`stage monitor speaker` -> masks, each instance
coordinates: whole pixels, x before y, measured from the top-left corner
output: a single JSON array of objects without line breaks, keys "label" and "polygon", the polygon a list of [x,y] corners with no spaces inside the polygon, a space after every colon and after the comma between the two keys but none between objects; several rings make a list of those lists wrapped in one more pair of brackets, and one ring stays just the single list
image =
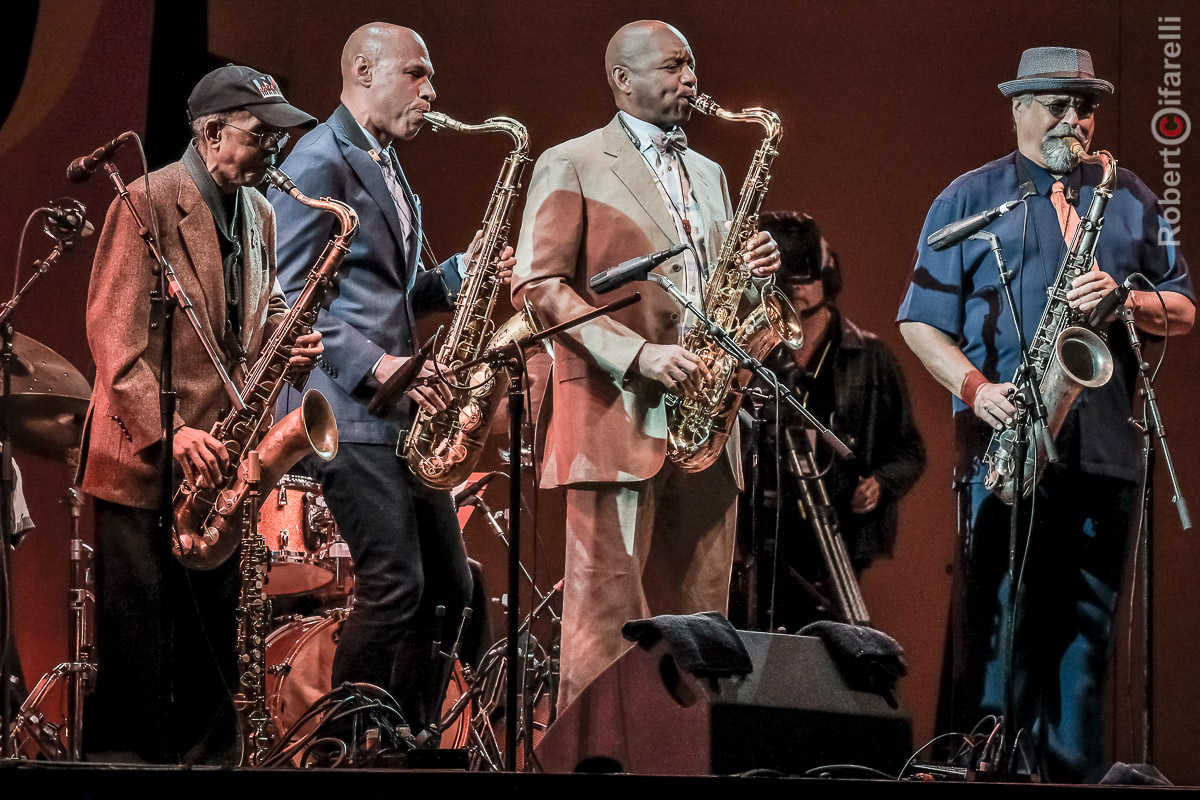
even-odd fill
[{"label": "stage monitor speaker", "polygon": [[834,764],[856,764],[897,775],[912,752],[911,718],[894,698],[850,688],[833,662],[822,639],[740,631],[753,663],[753,672],[742,678],[702,679],[680,672],[664,641],[650,649],[634,646],[595,679],[550,727],[534,753],[546,772],[606,771],[639,774],[703,775],[742,773],[761,769],[799,775],[814,768]]}]

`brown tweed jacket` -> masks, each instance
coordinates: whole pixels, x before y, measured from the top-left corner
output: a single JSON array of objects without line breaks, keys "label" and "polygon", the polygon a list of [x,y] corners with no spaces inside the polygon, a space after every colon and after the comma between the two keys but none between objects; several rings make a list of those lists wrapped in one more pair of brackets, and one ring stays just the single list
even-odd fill
[{"label": "brown tweed jacket", "polygon": [[[158,287],[152,261],[124,204],[117,198],[109,208],[97,248],[87,302],[87,337],[96,367],[95,386],[84,431],[81,468],[83,490],[94,497],[139,508],[154,509],[158,498],[158,461],[162,436],[159,411],[159,386],[162,326],[149,295]],[[150,197],[158,217],[163,255],[174,269],[208,337],[219,343],[226,324],[226,304],[221,255],[214,219],[182,160],[150,174]],[[243,310],[242,343],[251,364],[287,304],[276,280],[274,210],[256,191],[242,187],[240,201],[243,212]],[[173,378],[178,400],[174,423],[208,431],[228,408],[228,399],[202,345],[181,311],[174,318]],[[129,186],[134,203],[149,226],[145,178]]]}]

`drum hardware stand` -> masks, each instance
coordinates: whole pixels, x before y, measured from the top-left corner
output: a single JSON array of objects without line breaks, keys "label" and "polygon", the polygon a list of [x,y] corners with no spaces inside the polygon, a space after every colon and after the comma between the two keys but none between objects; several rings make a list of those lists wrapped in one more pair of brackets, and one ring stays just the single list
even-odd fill
[{"label": "drum hardware stand", "polygon": [[[459,506],[475,505],[479,507],[487,524],[499,540],[508,548],[510,544],[507,532],[498,524],[498,519],[507,515],[504,509],[494,512],[481,495],[477,494],[466,498],[461,502]],[[518,561],[520,571],[531,587],[539,602],[538,610],[545,607],[545,602],[551,595],[543,594],[522,562]],[[546,607],[549,612],[554,623],[558,624],[561,620],[552,607]],[[503,602],[507,605],[507,597]],[[533,616],[537,617],[536,611]]]},{"label": "drum hardware stand", "polygon": [[[23,296],[39,278],[45,274],[84,233],[86,209],[76,201],[72,201],[79,219],[78,225],[65,229],[46,220],[44,231],[57,242],[50,255],[44,260],[35,262],[35,270],[28,280],[0,310],[0,399],[4,402],[0,414],[0,526],[0,603],[3,607],[0,613],[0,738],[0,757],[16,757],[16,743],[13,737],[13,700],[9,662],[14,640],[12,633],[12,591],[9,549],[15,544],[15,537],[12,500],[15,489],[15,480],[12,456],[12,441],[11,376],[16,357],[12,347],[15,334],[12,317]],[[79,746],[73,737],[71,744],[73,750]]]},{"label": "drum hardware stand", "polygon": [[[81,761],[82,736],[84,727],[83,702],[95,678],[96,666],[93,660],[93,645],[89,617],[95,598],[91,588],[90,567],[93,549],[80,538],[80,522],[82,497],[76,486],[67,490],[66,500],[70,509],[72,539],[69,544],[71,583],[68,593],[68,635],[70,646],[69,661],[60,664],[41,678],[19,710],[11,734],[14,756],[19,756],[22,732],[29,737],[44,757],[53,760]],[[41,710],[42,703],[54,685],[65,678],[66,715],[62,728],[49,722]]]},{"label": "drum hardware stand", "polygon": [[[1172,488],[1172,501],[1176,506],[1183,530],[1190,530],[1192,525],[1186,501],[1182,492],[1170,453],[1166,433],[1153,384],[1150,364],[1144,360],[1141,341],[1136,329],[1133,312],[1123,305],[1116,314],[1125,324],[1137,363],[1148,417],[1146,425],[1133,421],[1143,432],[1143,455],[1146,467],[1138,529],[1139,540],[1137,544],[1142,553],[1140,578],[1142,583],[1141,607],[1143,635],[1141,644],[1144,694],[1141,723],[1142,731],[1141,763],[1153,763],[1153,588],[1153,541],[1150,535],[1152,508],[1152,485],[1153,439],[1157,436]],[[1149,288],[1158,291],[1151,283]]]},{"label": "drum hardware stand", "polygon": [[90,566],[93,550],[80,538],[80,525],[82,497],[76,486],[67,490],[67,499],[70,509],[72,538],[70,542],[71,574],[69,632],[71,647],[67,681],[68,759],[75,762],[82,761],[83,700],[95,678],[96,666],[92,662],[92,645],[91,632],[87,624],[89,604],[94,604],[95,598],[90,588]]},{"label": "drum hardware stand", "polygon": [[[474,704],[469,730],[471,759],[471,769],[478,769],[481,765],[489,771],[502,771],[509,751],[516,752],[516,746],[501,748],[492,722],[494,714],[500,706],[499,689],[508,684],[506,639],[494,644],[483,657],[478,670],[460,662],[467,689],[437,723],[438,731],[446,731],[470,704]],[[519,629],[525,639],[524,661],[534,661],[534,668],[523,670],[529,678],[524,685],[525,701],[514,715],[506,713],[506,718],[516,718],[521,726],[519,736],[505,741],[524,742],[525,765],[533,764],[532,737],[534,725],[533,710],[539,699],[555,689],[556,675],[552,659],[548,658],[538,663],[535,652],[535,640],[527,634],[533,623],[562,589],[563,583],[559,581],[522,623]]]},{"label": "drum hardware stand", "polygon": [[[434,690],[431,694],[431,717],[435,714],[445,696],[454,663],[458,660],[466,624],[472,618],[473,610],[469,607],[465,607],[462,612],[454,641],[449,652],[443,652],[441,639],[435,639],[432,644],[430,657],[432,661],[437,662],[433,674]],[[469,702],[469,692],[464,692],[450,712],[442,717],[431,722],[415,738],[413,743],[416,748],[424,747],[432,743],[436,747],[437,738],[459,715],[465,707],[464,698]],[[439,631],[443,626],[446,610],[445,605],[438,605],[435,611]],[[464,673],[468,668],[464,665]]]}]

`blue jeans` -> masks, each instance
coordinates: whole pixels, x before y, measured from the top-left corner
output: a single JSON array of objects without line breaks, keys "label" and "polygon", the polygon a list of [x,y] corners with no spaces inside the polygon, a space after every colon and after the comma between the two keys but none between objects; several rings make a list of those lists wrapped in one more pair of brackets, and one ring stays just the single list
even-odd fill
[{"label": "blue jeans", "polygon": [[[960,487],[960,511],[964,523],[952,621],[954,642],[950,724],[966,733],[984,717],[1010,708],[1011,727],[1041,760],[1044,779],[1063,783],[1098,779],[1104,773],[1102,697],[1109,657],[1112,622],[1123,572],[1125,551],[1136,494],[1134,483],[1060,471],[1045,475],[1031,499],[1025,498],[1018,527],[1016,562],[1018,589],[1015,601],[1012,670],[1008,681],[1008,633],[1010,508],[977,483]],[[1011,683],[1011,703],[1005,703],[1006,684]],[[1022,756],[1018,755],[1013,766],[1023,768]],[[1031,509],[1036,519],[1031,531],[1029,521]]]},{"label": "blue jeans", "polygon": [[[327,503],[350,550],[355,570],[355,601],[342,629],[334,658],[332,680],[335,687],[346,681],[368,682],[389,690],[400,702],[408,723],[420,730],[440,705],[440,692],[445,689],[443,661],[432,657],[432,641],[452,642],[464,607],[471,598],[472,581],[460,530],[449,491],[428,488],[412,477],[392,445],[341,443],[335,460],[317,465],[316,470]],[[434,613],[439,604],[447,610],[441,620]]]}]

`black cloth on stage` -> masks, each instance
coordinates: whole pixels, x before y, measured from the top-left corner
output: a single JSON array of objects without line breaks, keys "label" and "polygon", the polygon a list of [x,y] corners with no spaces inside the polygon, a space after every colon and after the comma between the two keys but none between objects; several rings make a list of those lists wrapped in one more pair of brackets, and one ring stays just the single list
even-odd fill
[{"label": "black cloth on stage", "polygon": [[649,648],[661,640],[665,640],[680,669],[701,677],[724,677],[748,674],[753,671],[753,665],[745,646],[733,625],[722,615],[716,612],[701,612],[687,615],[660,615],[648,619],[627,621],[622,628],[623,637]]}]

